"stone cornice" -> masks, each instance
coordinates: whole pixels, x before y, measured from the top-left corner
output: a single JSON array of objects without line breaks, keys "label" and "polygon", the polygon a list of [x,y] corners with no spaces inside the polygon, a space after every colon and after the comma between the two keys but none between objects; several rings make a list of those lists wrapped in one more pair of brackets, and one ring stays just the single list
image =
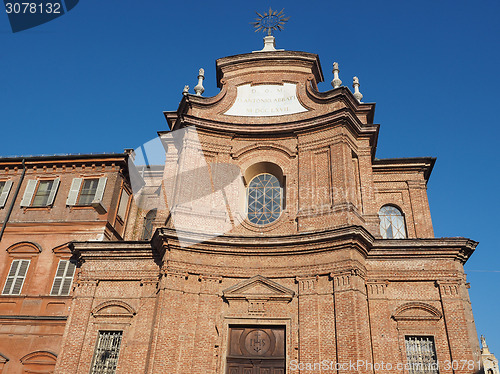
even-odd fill
[{"label": "stone cornice", "polygon": [[[182,127],[193,125],[200,129],[227,134],[230,133],[254,136],[286,134],[287,135],[309,131],[313,129],[324,128],[331,128],[334,123],[339,123],[348,126],[354,134],[371,137],[373,138],[371,143],[375,144],[379,128],[379,124],[363,124],[352,110],[348,108],[343,108],[334,112],[299,120],[277,123],[271,123],[267,122],[259,123],[254,122],[250,125],[242,123],[234,123],[219,121],[198,117],[184,113]],[[160,135],[165,132],[159,132]]]},{"label": "stone cornice", "polygon": [[216,60],[217,82],[218,87],[221,88],[225,81],[231,74],[231,72],[237,71],[246,66],[251,66],[253,70],[260,67],[275,66],[285,66],[289,69],[293,65],[309,66],[314,76],[316,82],[323,82],[323,75],[318,55],[306,52],[292,51],[276,51],[274,52],[241,54],[222,58]]},{"label": "stone cornice", "polygon": [[39,156],[25,156],[3,157],[0,158],[0,166],[3,168],[7,166],[20,166],[24,159],[26,167],[33,165],[40,167],[40,165],[67,164],[76,163],[74,164],[110,163],[112,162],[125,164],[129,155],[125,154],[126,153],[120,154],[112,153],[114,154],[99,154],[77,155],[61,155]]},{"label": "stone cornice", "polygon": [[160,260],[163,255],[162,247],[153,248],[149,242],[115,241],[111,241],[97,242],[90,241],[86,242],[74,242],[68,243],[72,253],[77,256],[81,260],[85,261],[96,260],[101,260],[105,259],[110,260],[116,259],[123,260],[150,259]]},{"label": "stone cornice", "polygon": [[[154,246],[163,245],[167,249],[174,249],[182,251],[190,251],[200,253],[223,255],[254,256],[276,256],[305,254],[317,252],[337,250],[345,248],[356,249],[365,256],[374,239],[372,235],[361,226],[352,226],[347,228],[343,228],[311,233],[300,233],[295,235],[256,237],[222,235],[215,237],[197,233],[178,231],[166,228],[158,229],[153,239]],[[193,243],[193,245],[180,245],[178,235],[184,243]]]},{"label": "stone cornice", "polygon": [[356,99],[352,93],[348,88],[344,86],[324,92],[320,92],[316,90],[311,86],[307,86],[306,91],[307,95],[313,100],[321,104],[328,104],[333,101],[340,100],[346,104],[350,108],[357,113],[364,114],[367,116],[368,123],[372,125],[373,121],[375,108],[376,103],[361,103]]},{"label": "stone cornice", "polygon": [[373,172],[382,172],[399,173],[397,174],[408,172],[422,172],[426,182],[428,181],[436,160],[436,158],[432,157],[415,157],[411,158],[402,158],[380,159],[374,159],[372,164]]},{"label": "stone cornice", "polygon": [[459,260],[463,265],[472,254],[479,243],[466,238],[431,238],[429,239],[395,239],[389,240],[379,239],[375,240],[373,245],[369,252],[368,259],[387,260],[391,260],[397,258],[408,258],[412,257],[425,258],[437,258]]}]

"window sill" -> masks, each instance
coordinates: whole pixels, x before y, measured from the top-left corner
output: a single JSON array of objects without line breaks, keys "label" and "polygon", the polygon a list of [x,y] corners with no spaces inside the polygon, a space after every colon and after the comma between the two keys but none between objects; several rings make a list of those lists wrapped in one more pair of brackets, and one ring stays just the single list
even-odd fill
[{"label": "window sill", "polygon": [[25,214],[28,211],[50,211],[52,208],[52,206],[46,206],[38,207],[30,206],[28,207],[23,207]]},{"label": "window sill", "polygon": [[70,210],[89,210],[93,209],[92,205],[88,204],[90,205],[77,205],[69,206]]}]

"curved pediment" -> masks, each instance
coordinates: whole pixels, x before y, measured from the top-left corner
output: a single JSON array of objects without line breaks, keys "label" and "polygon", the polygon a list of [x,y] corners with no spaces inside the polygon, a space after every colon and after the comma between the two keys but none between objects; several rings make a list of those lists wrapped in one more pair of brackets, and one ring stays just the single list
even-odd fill
[{"label": "curved pediment", "polygon": [[36,243],[27,241],[25,242],[20,242],[15,244],[11,246],[7,249],[7,252],[12,253],[34,254],[39,254],[42,250],[40,245]]},{"label": "curved pediment", "polygon": [[[346,86],[341,86],[326,92],[319,92],[318,83],[324,81],[318,56],[310,53],[291,51],[276,51],[264,53],[252,53],[232,56],[217,60],[217,78],[218,86],[221,90],[217,95],[210,97],[185,93],[177,111],[164,113],[172,131],[187,125],[201,125],[197,120],[208,121],[208,127],[220,130],[240,131],[257,130],[261,127],[274,132],[295,130],[295,124],[305,121],[314,121],[334,113],[349,112],[348,116],[359,127],[372,124],[375,105],[360,103]],[[327,118],[325,125],[330,127],[340,118]],[[280,129],[275,126],[287,124],[287,128]],[[228,125],[236,125],[236,129],[227,129]]]},{"label": "curved pediment", "polygon": [[55,365],[57,358],[57,357],[54,353],[47,351],[37,351],[28,354],[24,356],[20,359],[23,365],[33,364],[44,365]]},{"label": "curved pediment", "polygon": [[0,353],[0,364],[4,364],[10,360],[7,357]]},{"label": "curved pediment", "polygon": [[137,312],[128,304],[122,301],[116,300],[111,300],[102,303],[95,307],[92,311],[92,315],[95,317],[133,317]]},{"label": "curved pediment", "polygon": [[409,302],[398,307],[395,311],[392,316],[396,321],[405,320],[438,320],[442,318],[442,313],[438,309],[431,305],[425,303],[419,302]]}]

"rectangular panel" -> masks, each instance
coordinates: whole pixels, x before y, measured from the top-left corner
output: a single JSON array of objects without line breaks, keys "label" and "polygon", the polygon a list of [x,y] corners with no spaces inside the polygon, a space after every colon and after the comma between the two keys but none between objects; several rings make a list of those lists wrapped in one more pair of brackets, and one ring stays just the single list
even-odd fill
[{"label": "rectangular panel", "polygon": [[313,160],[313,168],[315,175],[313,190],[313,201],[315,210],[320,210],[323,206],[331,204],[331,189],[330,164],[329,149],[325,149],[320,152],[315,152]]}]

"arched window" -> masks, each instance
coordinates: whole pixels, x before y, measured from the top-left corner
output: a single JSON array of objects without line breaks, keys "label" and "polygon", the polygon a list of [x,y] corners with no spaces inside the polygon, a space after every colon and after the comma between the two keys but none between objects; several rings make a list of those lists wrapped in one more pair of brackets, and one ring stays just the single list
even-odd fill
[{"label": "arched window", "polygon": [[379,212],[380,224],[380,231],[382,238],[387,239],[402,239],[406,238],[406,234],[405,223],[404,218],[400,210],[393,206],[386,205],[381,208]]},{"label": "arched window", "polygon": [[248,218],[251,223],[262,225],[271,223],[278,219],[281,213],[282,207],[282,188],[279,181],[273,174],[264,173],[256,176],[251,180],[248,186]]},{"label": "arched window", "polygon": [[144,219],[144,225],[143,229],[142,240],[150,240],[152,236],[153,232],[153,224],[157,214],[157,209],[151,209],[146,215]]}]

